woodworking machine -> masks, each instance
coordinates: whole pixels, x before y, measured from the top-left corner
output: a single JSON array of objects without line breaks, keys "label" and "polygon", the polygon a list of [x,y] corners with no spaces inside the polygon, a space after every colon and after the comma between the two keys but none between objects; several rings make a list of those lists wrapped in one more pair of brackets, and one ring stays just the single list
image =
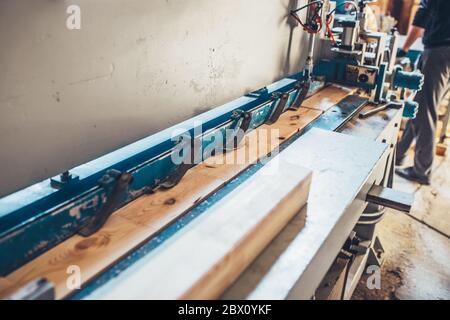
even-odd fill
[{"label": "woodworking machine", "polygon": [[[307,4],[299,9],[307,9],[306,21],[302,21],[298,14],[298,8],[290,13],[303,27],[310,35],[309,53],[305,69],[302,73],[302,77],[298,86],[307,90],[310,82],[315,79],[331,83],[335,83],[359,88],[369,96],[371,102],[384,106],[405,105],[405,116],[414,117],[418,107],[412,99],[423,84],[423,75],[419,72],[410,72],[404,71],[402,66],[396,64],[399,36],[397,31],[393,29],[390,34],[368,30],[367,23],[367,16],[368,4],[375,1],[364,0],[339,2],[338,6],[346,5],[350,7],[349,14],[334,14],[338,8],[330,5],[330,0],[318,1],[310,0]],[[316,65],[313,65],[313,56],[316,37],[326,40],[322,42],[321,58]],[[405,96],[406,89],[411,91],[406,101]],[[296,101],[297,105],[301,105],[301,101]]]},{"label": "woodworking machine", "polygon": [[[51,178],[30,186],[0,199],[0,277],[5,277],[47,251],[75,235],[89,237],[100,230],[114,211],[144,195],[148,195],[159,189],[170,189],[178,184],[191,168],[211,156],[236,149],[246,133],[262,125],[275,123],[284,112],[301,107],[304,99],[333,83],[361,89],[361,94],[350,95],[325,112],[314,121],[281,144],[280,151],[315,128],[333,132],[347,130],[350,135],[349,122],[355,126],[364,126],[376,133],[370,138],[385,146],[387,150],[370,173],[374,189],[361,189],[362,195],[352,195],[358,206],[348,205],[345,210],[352,210],[352,217],[364,216],[371,226],[375,224],[367,210],[374,210],[381,217],[381,205],[409,211],[411,199],[399,199],[395,193],[386,192],[392,186],[395,145],[402,115],[412,117],[417,107],[413,102],[405,101],[405,90],[420,91],[424,76],[416,72],[406,72],[396,65],[397,34],[393,31],[390,35],[366,30],[365,18],[368,1],[350,2],[350,14],[334,15],[336,8],[327,1],[310,1],[307,5],[291,12],[310,35],[309,56],[304,70],[214,109]],[[101,272],[78,291],[67,297],[78,298],[85,297],[129,267],[132,261],[138,260],[175,234],[186,222],[207,209],[212,201],[207,197],[194,205],[187,213],[160,232],[158,241],[151,237],[108,269]],[[353,231],[355,221],[346,220],[331,230],[347,241],[336,240],[334,244],[340,247],[347,245],[347,252],[364,247],[360,238]],[[42,279],[37,279],[24,291],[18,291],[11,297],[36,299],[52,297],[52,285]],[[259,161],[221,189],[232,189],[265,164]],[[338,249],[326,253],[326,260],[315,261],[322,264],[316,269],[326,271],[339,253]],[[313,59],[316,37],[320,37],[324,53],[320,59]],[[316,290],[324,272],[309,276],[308,286]],[[374,112],[374,107],[386,110],[387,116],[380,120]],[[365,249],[373,248],[374,239],[372,234]],[[172,161],[174,154],[178,154],[182,160],[179,164]],[[311,298],[315,293],[305,290],[306,297]],[[303,10],[306,10],[306,20],[302,21]],[[221,197],[219,189],[212,197]],[[220,132],[223,139],[214,139]]]}]

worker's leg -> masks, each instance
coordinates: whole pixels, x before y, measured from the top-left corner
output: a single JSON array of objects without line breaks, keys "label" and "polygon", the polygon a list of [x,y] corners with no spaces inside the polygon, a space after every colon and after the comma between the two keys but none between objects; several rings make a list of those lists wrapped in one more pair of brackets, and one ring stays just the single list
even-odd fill
[{"label": "worker's leg", "polygon": [[[409,120],[407,123],[401,139],[400,140],[397,145],[396,160],[396,165],[401,165],[401,164],[403,160],[406,156],[406,154],[409,149],[410,148],[413,141],[416,137],[416,133],[414,129],[414,125],[413,120]],[[417,68],[423,72],[422,69],[423,69],[423,65],[424,55],[421,55],[421,56],[418,63]]]},{"label": "worker's leg", "polygon": [[437,120],[438,106],[449,84],[450,74],[450,47],[442,47],[440,48],[426,49],[423,55],[421,70],[425,77],[424,86],[422,90],[418,92],[415,99],[419,104],[419,110],[416,118],[412,120],[412,124],[416,139],[414,170],[419,176],[430,176],[434,158],[435,144],[435,136]]},{"label": "worker's leg", "polygon": [[401,138],[397,145],[396,158],[396,163],[398,166],[402,162],[406,155],[406,154],[410,147],[415,137],[414,129],[412,120],[409,120],[406,125],[405,129]]}]

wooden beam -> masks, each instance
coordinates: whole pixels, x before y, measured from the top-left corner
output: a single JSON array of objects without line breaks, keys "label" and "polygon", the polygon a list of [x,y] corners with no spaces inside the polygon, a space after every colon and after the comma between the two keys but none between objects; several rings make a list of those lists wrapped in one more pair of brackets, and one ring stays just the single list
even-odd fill
[{"label": "wooden beam", "polygon": [[343,87],[335,85],[332,85],[323,90],[321,90],[315,94],[312,98],[306,99],[302,105],[303,107],[320,111],[325,112],[335,105],[338,102],[343,99],[347,96],[354,93],[356,89]]},{"label": "wooden beam", "polygon": [[216,299],[242,272],[307,202],[312,174],[310,170],[292,163],[281,153],[272,160],[255,174],[185,227],[175,236],[164,243],[137,266],[126,271],[120,280],[102,289],[98,294],[94,294],[92,298],[99,299]]},{"label": "wooden beam", "polygon": [[[69,276],[66,271],[70,265],[79,265],[82,273],[81,282],[85,283],[107,268],[128,252],[152,236],[223,185],[257,160],[276,148],[281,143],[316,119],[323,111],[303,107],[298,110],[285,112],[276,123],[270,126],[264,125],[249,133],[244,142],[236,151],[230,153],[233,157],[239,152],[250,155],[244,163],[226,164],[220,164],[223,157],[231,155],[217,155],[210,160],[191,169],[177,186],[167,191],[158,191],[154,194],[142,197],[117,211],[97,234],[87,238],[75,236],[58,245],[12,273],[7,278],[9,286],[0,282],[0,298],[16,290],[27,283],[39,277],[46,278],[56,286],[56,298],[62,298],[73,291],[66,286],[66,281]],[[324,89],[317,94],[306,100],[305,104],[310,107],[334,104],[350,93],[348,89],[330,86]],[[256,139],[273,130],[279,130],[279,136],[277,140],[258,141],[262,145],[266,144],[266,148],[257,148],[257,152],[249,151],[250,139]]]}]

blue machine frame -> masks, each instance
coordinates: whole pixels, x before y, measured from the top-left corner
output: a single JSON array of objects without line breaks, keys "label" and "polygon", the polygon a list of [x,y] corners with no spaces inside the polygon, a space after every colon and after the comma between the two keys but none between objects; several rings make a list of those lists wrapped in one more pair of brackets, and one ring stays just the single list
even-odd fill
[{"label": "blue machine frame", "polygon": [[[236,115],[245,113],[249,116],[248,131],[273,120],[274,116],[289,109],[299,92],[296,85],[302,73],[289,77],[193,118],[70,170],[70,175],[53,177],[0,199],[0,255],[4,258],[0,259],[0,276],[4,276],[61,242],[77,233],[94,219],[108,204],[111,210],[119,208],[140,196],[150,192],[178,170],[179,166],[174,164],[171,157],[177,146],[177,138],[172,133],[179,133],[178,137],[185,135],[198,139],[203,150],[215,143],[214,136],[219,131],[239,129],[244,119]],[[114,196],[119,176],[126,172],[131,178],[124,191]],[[322,87],[323,83],[316,83],[311,93]],[[107,202],[113,197],[117,197],[113,204]]]}]

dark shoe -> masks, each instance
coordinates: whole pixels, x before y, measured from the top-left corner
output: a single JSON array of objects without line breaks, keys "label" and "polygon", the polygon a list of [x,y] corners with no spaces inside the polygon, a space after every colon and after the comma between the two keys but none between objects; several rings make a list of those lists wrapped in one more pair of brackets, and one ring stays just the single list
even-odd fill
[{"label": "dark shoe", "polygon": [[413,167],[406,167],[408,168],[396,169],[395,171],[397,175],[407,180],[417,182],[423,185],[429,185],[430,181],[429,177],[425,176],[418,175],[415,171]]}]

